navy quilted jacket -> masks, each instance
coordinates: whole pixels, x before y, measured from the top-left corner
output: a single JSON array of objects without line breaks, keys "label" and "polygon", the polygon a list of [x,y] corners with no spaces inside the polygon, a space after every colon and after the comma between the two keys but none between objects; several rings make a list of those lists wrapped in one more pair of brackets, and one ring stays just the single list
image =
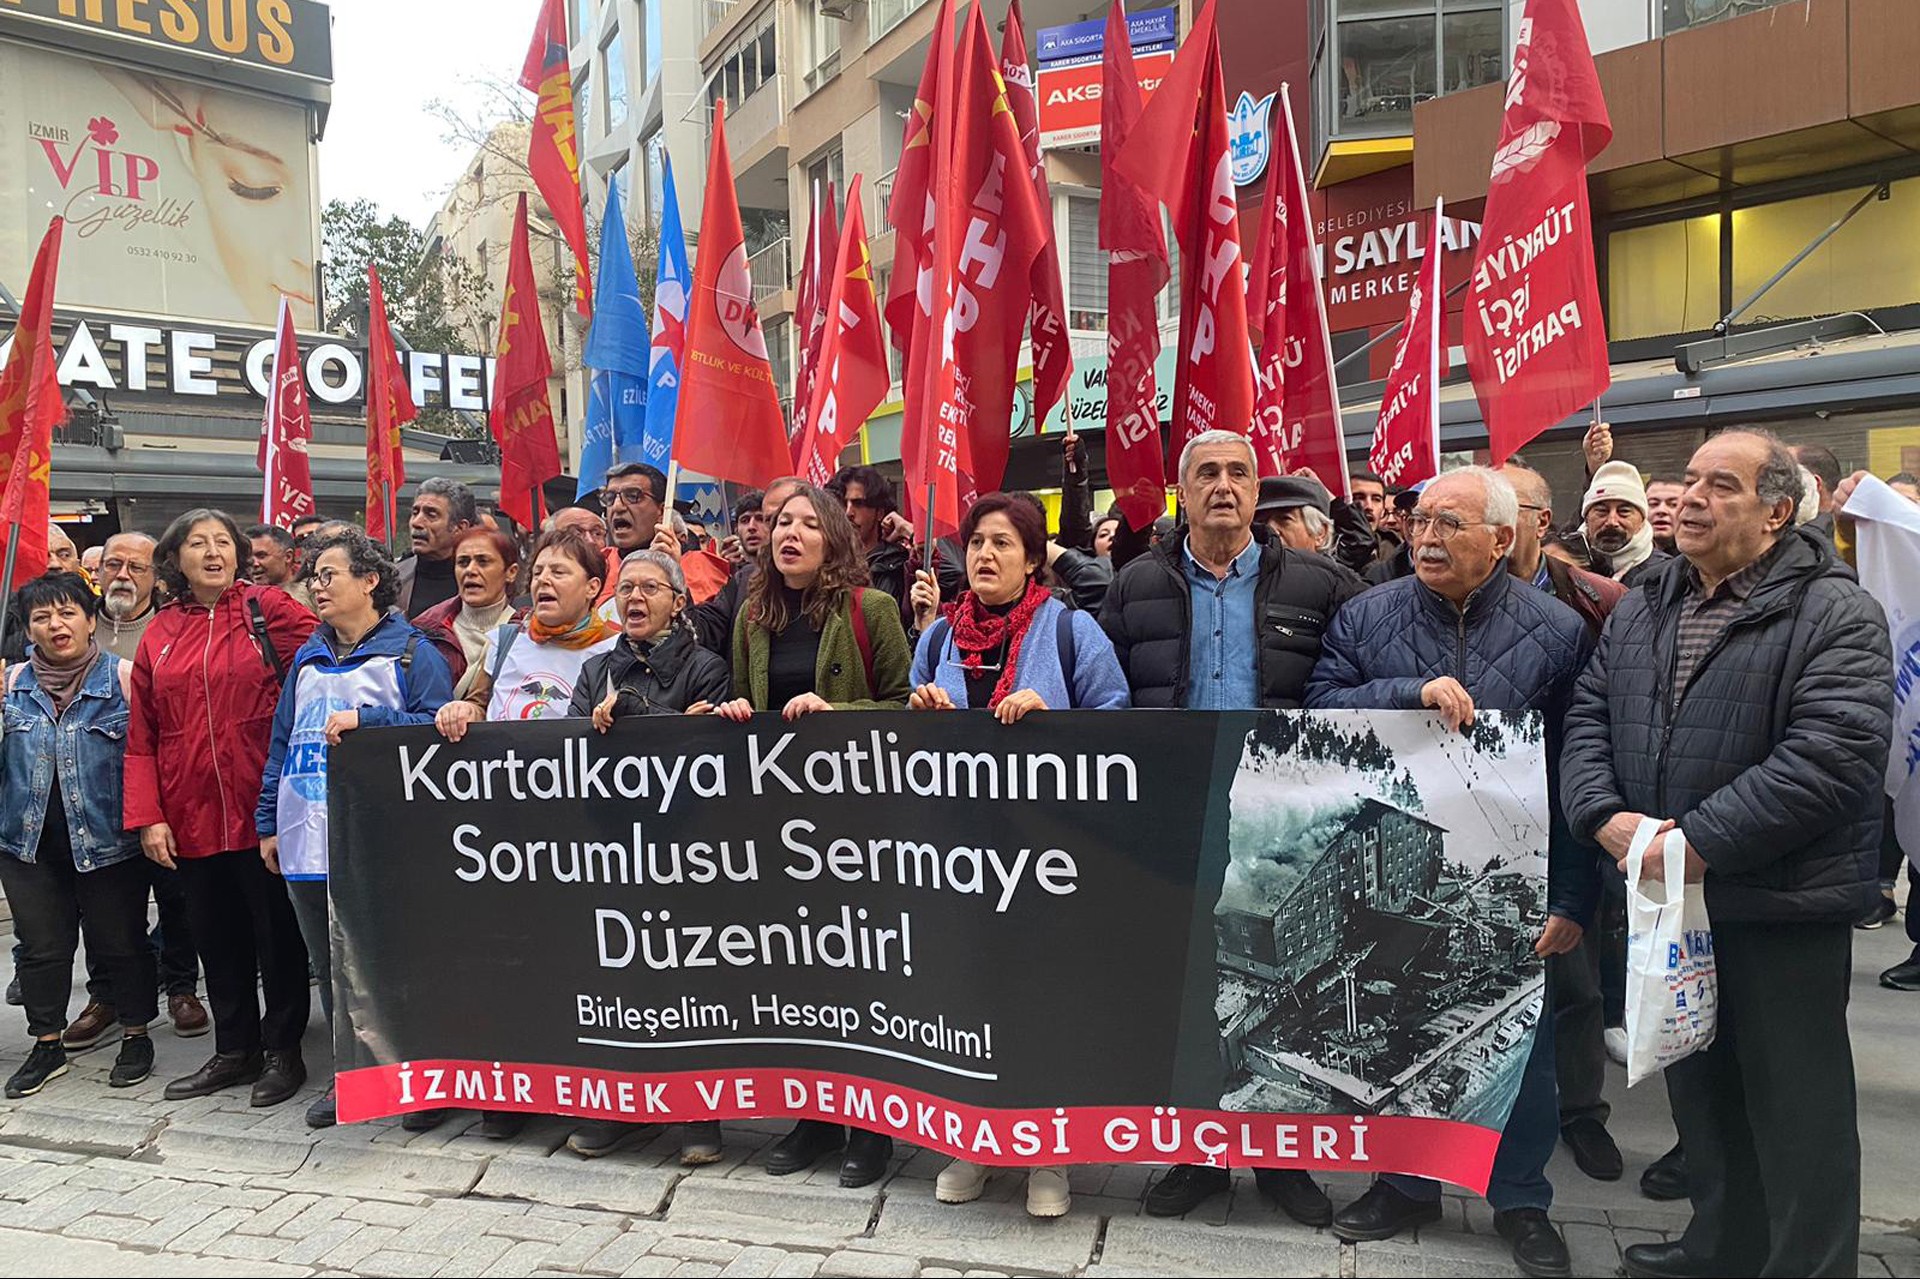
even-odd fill
[{"label": "navy quilted jacket", "polygon": [[1710,869],[1705,881],[1709,915],[1717,921],[1853,922],[1874,900],[1884,774],[1892,729],[1892,664],[1885,612],[1821,538],[1803,529],[1792,532],[1776,564],[1700,662],[1677,706],[1671,695],[1679,614],[1687,584],[1687,561],[1679,559],[1629,592],[1614,611],[1593,662],[1578,684],[1568,723],[1563,769],[1567,814],[1573,829],[1589,835],[1622,810],[1675,819]]},{"label": "navy quilted jacket", "polygon": [[1586,926],[1598,896],[1598,862],[1592,848],[1576,841],[1560,819],[1557,781],[1562,721],[1576,681],[1593,647],[1590,632],[1579,615],[1550,595],[1512,577],[1503,559],[1487,582],[1469,597],[1464,611],[1411,576],[1375,587],[1345,604],[1334,617],[1306,692],[1309,709],[1421,709],[1421,689],[1432,680],[1451,675],[1467,689],[1477,708],[1500,711],[1538,710],[1544,714],[1547,737],[1548,792],[1554,816],[1549,841],[1549,910]]}]

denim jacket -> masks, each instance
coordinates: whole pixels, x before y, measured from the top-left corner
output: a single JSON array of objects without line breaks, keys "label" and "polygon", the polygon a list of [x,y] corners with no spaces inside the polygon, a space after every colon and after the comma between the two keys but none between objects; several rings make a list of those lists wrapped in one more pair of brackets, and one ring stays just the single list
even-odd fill
[{"label": "denim jacket", "polygon": [[142,855],[137,832],[122,829],[121,794],[129,709],[120,678],[121,658],[103,650],[66,713],[56,718],[51,699],[39,686],[30,665],[9,670],[4,705],[4,735],[0,737],[0,795],[0,852],[30,863],[36,861],[56,765],[77,869],[84,873]]}]

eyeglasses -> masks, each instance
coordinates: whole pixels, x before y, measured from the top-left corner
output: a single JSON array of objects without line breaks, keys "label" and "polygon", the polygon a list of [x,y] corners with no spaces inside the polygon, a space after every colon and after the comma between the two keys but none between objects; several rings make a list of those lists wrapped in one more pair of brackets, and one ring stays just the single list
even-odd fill
[{"label": "eyeglasses", "polygon": [[636,486],[617,489],[603,489],[599,496],[600,506],[606,510],[610,510],[618,503],[622,502],[631,507],[638,507],[644,502],[656,500],[648,488]]},{"label": "eyeglasses", "polygon": [[1406,524],[1410,534],[1417,539],[1431,527],[1439,541],[1448,542],[1465,528],[1487,526],[1487,521],[1464,521],[1449,513],[1431,514],[1416,511],[1407,516]]},{"label": "eyeglasses", "polygon": [[125,560],[115,558],[103,560],[100,566],[102,573],[109,577],[117,576],[123,572],[133,575],[150,573],[153,567],[151,563]]},{"label": "eyeglasses", "polygon": [[319,587],[329,590],[336,580],[351,580],[359,576],[347,570],[339,570],[329,567],[315,570],[313,574],[313,580]]},{"label": "eyeglasses", "polygon": [[668,583],[649,581],[637,584],[623,583],[617,586],[615,594],[619,599],[627,599],[637,594],[651,601],[667,593],[678,594]]},{"label": "eyeglasses", "polygon": [[1518,509],[1525,511],[1538,512],[1550,509],[1546,507],[1524,503],[1520,503]]}]

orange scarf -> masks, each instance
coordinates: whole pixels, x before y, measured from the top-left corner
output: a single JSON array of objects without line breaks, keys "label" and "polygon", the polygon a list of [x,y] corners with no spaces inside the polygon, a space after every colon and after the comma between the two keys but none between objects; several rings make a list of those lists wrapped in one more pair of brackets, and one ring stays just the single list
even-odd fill
[{"label": "orange scarf", "polygon": [[591,608],[584,618],[570,626],[549,628],[529,612],[524,624],[527,635],[538,644],[553,645],[572,651],[584,650],[617,633],[617,629],[600,618]]}]

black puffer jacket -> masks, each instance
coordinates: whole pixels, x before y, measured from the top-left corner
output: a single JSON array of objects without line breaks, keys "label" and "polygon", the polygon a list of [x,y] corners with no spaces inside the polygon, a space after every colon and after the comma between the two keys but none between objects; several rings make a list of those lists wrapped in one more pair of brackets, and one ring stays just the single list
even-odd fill
[{"label": "black puffer jacket", "polygon": [[[1183,708],[1188,690],[1192,616],[1191,591],[1184,572],[1185,529],[1119,570],[1100,610],[1099,621],[1113,643],[1129,682],[1133,707]],[[1259,695],[1261,707],[1291,709],[1302,707],[1308,678],[1320,653],[1322,635],[1335,610],[1361,588],[1324,557],[1287,549],[1262,528],[1253,534],[1262,545],[1255,608]]]},{"label": "black puffer jacket", "polygon": [[694,633],[686,627],[674,627],[643,658],[624,637],[612,649],[587,661],[576,684],[568,715],[586,717],[605,696],[610,683],[616,694],[615,719],[636,715],[681,713],[696,702],[707,701],[717,705],[731,697],[731,671],[727,660],[700,646]]},{"label": "black puffer jacket", "polygon": [[1677,625],[1688,581],[1688,561],[1677,558],[1617,604],[1567,715],[1561,792],[1572,829],[1590,837],[1610,817],[1623,811],[1674,819],[1710,869],[1705,882],[1709,914],[1717,921],[1852,922],[1873,903],[1893,693],[1889,634],[1883,610],[1819,536],[1795,530],[1770,571],[1701,660],[1677,707],[1672,702]]}]

